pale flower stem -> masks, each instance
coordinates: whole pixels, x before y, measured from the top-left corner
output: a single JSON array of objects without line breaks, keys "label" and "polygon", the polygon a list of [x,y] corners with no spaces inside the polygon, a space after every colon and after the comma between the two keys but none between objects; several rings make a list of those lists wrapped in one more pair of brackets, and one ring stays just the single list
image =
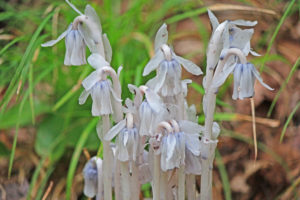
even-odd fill
[{"label": "pale flower stem", "polygon": [[164,200],[168,200],[168,183],[167,172],[163,172],[162,170],[161,175],[161,185],[162,183],[161,188],[162,199]]},{"label": "pale flower stem", "polygon": [[140,189],[139,176],[139,172],[138,167],[136,163],[137,162],[133,162],[132,165],[132,171],[131,182],[130,180],[131,184],[131,200],[139,200]]},{"label": "pale flower stem", "polygon": [[121,179],[122,191],[123,200],[131,199],[130,190],[129,173],[128,162],[120,162],[121,175]]},{"label": "pale flower stem", "polygon": [[160,200],[160,155],[155,155],[154,153],[154,170],[153,185],[152,184],[153,192],[153,200]]},{"label": "pale flower stem", "polygon": [[184,200],[185,198],[185,167],[183,164],[178,170],[178,192],[177,197],[178,195],[178,200]]},{"label": "pale flower stem", "polygon": [[188,200],[196,200],[196,190],[195,183],[196,185],[195,175],[191,174],[187,174],[189,175],[186,175],[186,188],[187,196]]},{"label": "pale flower stem", "polygon": [[120,173],[121,175],[120,168],[120,162],[116,157],[116,159],[115,163],[116,161],[114,176],[114,186],[115,196],[115,200],[122,200],[121,193],[121,179],[120,181],[121,176]]},{"label": "pale flower stem", "polygon": [[[205,119],[205,128],[204,135],[203,139],[211,140],[213,120],[216,102],[216,95],[214,89],[210,86],[212,86],[214,77],[217,77],[219,73],[221,73],[228,58],[235,55],[237,56],[242,64],[244,64],[247,62],[245,57],[243,53],[240,49],[234,48],[230,48],[226,53],[222,60],[219,61],[214,74],[214,71],[208,68],[207,69],[205,94],[206,96],[207,107]],[[202,164],[201,185],[201,200],[208,200],[212,199],[212,165],[214,157],[214,152],[209,152],[214,150],[209,143],[206,148],[209,148],[208,155],[212,157],[202,160]]]},{"label": "pale flower stem", "polygon": [[[101,173],[98,173],[98,178],[97,193],[96,198],[99,199],[103,199],[103,181]],[[97,171],[100,172],[101,170],[101,166],[97,165]]]},{"label": "pale flower stem", "polygon": [[[103,172],[104,192],[104,200],[112,200],[112,165],[111,167],[112,161],[112,156],[113,158],[112,152],[110,146],[110,141],[106,141],[104,140],[102,141],[103,145]],[[104,138],[110,128],[110,122],[109,115],[104,115],[102,116],[103,124],[103,132]]]}]

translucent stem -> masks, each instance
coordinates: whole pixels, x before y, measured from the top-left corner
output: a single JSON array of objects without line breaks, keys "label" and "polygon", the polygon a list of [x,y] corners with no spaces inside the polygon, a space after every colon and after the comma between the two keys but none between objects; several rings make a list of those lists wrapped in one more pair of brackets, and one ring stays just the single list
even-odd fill
[{"label": "translucent stem", "polygon": [[123,200],[131,199],[130,190],[130,186],[129,173],[128,162],[120,162],[121,175],[121,179],[122,191]]},{"label": "translucent stem", "polygon": [[[103,145],[103,172],[104,192],[104,200],[112,200],[112,161],[113,155],[110,146],[110,141],[106,141],[104,140],[102,141]],[[103,124],[103,132],[104,136],[105,136],[110,128],[110,122],[109,115],[104,115],[102,116]]]},{"label": "translucent stem", "polygon": [[121,174],[120,169],[120,162],[116,157],[115,159],[115,164],[116,162],[115,166],[114,179],[114,186],[115,196],[115,200],[122,200],[121,193],[121,182],[120,177],[121,179],[120,174]]},{"label": "translucent stem", "polygon": [[183,165],[179,168],[178,173],[178,192],[177,197],[178,195],[178,200],[184,200],[185,198],[185,166]]},{"label": "translucent stem", "polygon": [[131,184],[131,200],[139,200],[140,189],[139,176],[139,172],[138,167],[136,163],[137,162],[133,162],[132,165],[132,171],[131,182],[130,180]]},{"label": "translucent stem", "polygon": [[187,196],[188,200],[196,200],[196,190],[195,183],[196,185],[195,175],[191,174],[187,174],[189,175],[186,175],[186,186]]},{"label": "translucent stem", "polygon": [[153,200],[160,200],[160,155],[154,155],[154,172],[153,183],[152,187],[153,189]]}]

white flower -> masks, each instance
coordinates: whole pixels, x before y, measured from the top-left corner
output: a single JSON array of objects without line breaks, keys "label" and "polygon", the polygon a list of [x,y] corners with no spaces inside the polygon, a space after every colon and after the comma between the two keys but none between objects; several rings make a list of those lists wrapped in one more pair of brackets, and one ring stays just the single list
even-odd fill
[{"label": "white flower", "polygon": [[104,74],[108,71],[114,70],[110,67],[102,67],[91,73],[88,77],[83,80],[82,84],[85,90],[82,93],[79,98],[79,104],[84,104],[89,95],[91,95],[93,101],[92,108],[92,115],[95,116],[105,115],[114,113],[113,109],[118,103],[122,101],[118,96],[115,91],[112,87],[112,84],[110,80],[105,77],[108,75]]},{"label": "white flower", "polygon": [[166,24],[163,24],[156,34],[155,43],[155,54],[153,58],[147,64],[144,69],[143,76],[147,75],[154,70],[157,69],[157,73],[156,77],[150,80],[147,85],[155,91],[159,93],[163,96],[173,96],[179,94],[182,90],[180,79],[181,79],[181,65],[189,72],[195,75],[199,75],[203,73],[200,68],[192,62],[181,57],[176,55],[166,44],[168,39],[168,35],[167,28]]},{"label": "white flower", "polygon": [[126,124],[126,120],[128,119],[124,119],[117,124],[109,130],[109,131],[104,138],[106,140],[111,140],[116,136],[117,136],[116,143],[116,153],[117,159],[118,159],[123,162],[128,161],[136,161],[136,160],[138,153],[139,136],[137,128],[136,128],[134,124],[133,127],[127,127]]},{"label": "white flower", "polygon": [[253,64],[249,63],[245,64],[236,64],[233,74],[234,78],[234,86],[232,98],[235,100],[238,99],[250,98],[254,96],[254,87],[255,79],[259,79],[257,80],[266,88],[270,90],[274,90],[273,89],[263,82],[262,78],[260,77],[259,73],[256,69]]},{"label": "white flower", "polygon": [[97,53],[105,57],[109,63],[111,59],[111,48],[108,40],[105,34],[102,36],[102,29],[100,21],[98,16],[94,9],[88,4],[85,9],[85,14],[83,14],[72,4],[67,0],[65,1],[79,14],[69,26],[67,30],[60,35],[56,40],[51,40],[41,45],[44,47],[48,47],[54,45],[64,38],[65,38],[66,50],[64,62],[65,65],[81,65],[86,64],[86,44],[92,53]]},{"label": "white flower", "polygon": [[160,97],[154,92],[149,88],[148,88],[144,90],[145,95],[145,99],[141,104],[139,108],[140,125],[139,130],[139,134],[142,136],[148,135],[149,136],[153,135],[155,131],[155,129],[158,123],[164,120],[168,117],[168,114],[166,109]]},{"label": "white flower", "polygon": [[[92,198],[97,194],[97,190],[102,187],[100,186],[98,189],[98,176],[99,174],[101,177],[102,169],[102,162],[101,158],[95,157],[93,157],[86,163],[83,170],[84,182],[84,193],[87,197]],[[103,183],[99,183],[100,184],[102,184]]]}]

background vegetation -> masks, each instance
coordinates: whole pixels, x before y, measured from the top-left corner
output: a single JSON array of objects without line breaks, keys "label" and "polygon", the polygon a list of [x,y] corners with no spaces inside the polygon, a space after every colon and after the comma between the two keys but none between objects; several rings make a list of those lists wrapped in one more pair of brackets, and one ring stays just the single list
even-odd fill
[{"label": "background vegetation", "polygon": [[[223,126],[216,155],[213,192],[216,199],[299,199],[300,167],[299,163],[300,157],[300,72],[298,68],[300,52],[300,1],[270,0],[266,1],[248,0],[208,1],[197,0],[193,1],[171,0],[159,1],[137,0],[118,0],[88,1],[74,0],[73,2],[82,12],[87,2],[97,10],[102,22],[103,30],[107,34],[112,46],[113,54],[112,66],[116,69],[120,65],[124,66],[121,76],[121,82],[123,90],[122,98],[131,97],[127,84],[132,83],[139,85],[143,84],[151,77],[142,77],[143,68],[153,54],[153,36],[164,21],[169,25],[169,42],[178,54],[195,61],[205,72],[205,54],[211,31],[205,7],[209,7],[221,21],[228,19],[258,20],[251,46],[263,57],[250,59],[261,71],[266,82],[277,90],[270,92],[257,85],[255,98],[256,106],[259,155],[257,161],[253,160],[254,154],[249,101],[232,101],[231,96],[231,80],[219,91],[217,112],[215,118]],[[82,90],[81,82],[92,70],[91,66],[69,67],[63,65],[65,47],[63,41],[53,48],[41,48],[41,43],[56,37],[67,28],[77,14],[63,1],[53,0],[1,0],[0,5],[0,163],[0,199],[65,199],[66,194],[74,199],[85,199],[82,193],[83,184],[82,169],[88,157],[96,154],[100,143],[96,135],[95,127],[98,119],[91,117],[91,100],[81,107],[78,103],[78,98]],[[189,104],[195,104],[199,113],[199,123],[203,123],[202,106],[202,77],[194,77],[184,72],[184,77],[193,79],[194,83],[190,85]],[[144,185],[141,197],[150,197],[151,191],[149,185]]]}]

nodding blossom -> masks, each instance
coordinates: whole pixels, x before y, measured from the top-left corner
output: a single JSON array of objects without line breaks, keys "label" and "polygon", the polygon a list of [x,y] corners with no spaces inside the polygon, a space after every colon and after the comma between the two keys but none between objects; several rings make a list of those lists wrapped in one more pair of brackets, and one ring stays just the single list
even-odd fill
[{"label": "nodding blossom", "polygon": [[[110,67],[109,66],[105,66],[105,67],[98,68],[98,69],[91,73],[88,77],[83,80],[82,84],[85,90],[82,93],[79,98],[79,104],[84,104],[89,95],[91,95],[93,101],[92,106],[92,115],[95,116],[105,115],[109,114],[113,114],[114,112],[113,107],[114,109],[116,105],[122,101],[119,97],[120,96],[116,92],[112,87],[112,83],[108,78],[107,80],[107,75],[110,75],[115,74],[114,76],[117,76],[114,70]],[[115,110],[115,112],[119,112],[117,111]]]},{"label": "nodding blossom", "polygon": [[182,165],[186,165],[185,166],[186,173],[196,174],[200,174],[201,172],[200,146],[199,133],[204,128],[197,124],[190,121],[182,120],[180,121],[170,120],[170,124],[166,122],[159,123],[159,127],[162,124],[166,124],[166,128],[160,128],[154,137],[151,138],[150,142],[156,154],[161,154],[161,169],[164,171],[170,170],[181,167]]},{"label": "nodding blossom", "polygon": [[127,113],[126,118],[118,123],[113,127],[109,130],[109,132],[105,135],[104,139],[109,141],[113,139],[116,135],[117,136],[116,143],[116,153],[117,159],[118,159],[123,162],[128,161],[136,161],[136,160],[138,153],[139,137],[138,130],[133,122],[133,116],[131,113]]},{"label": "nodding blossom", "polygon": [[145,99],[144,100],[141,104],[139,108],[139,116],[140,120],[139,133],[142,136],[150,136],[154,135],[155,131],[155,127],[156,127],[158,123],[164,120],[168,117],[168,113],[160,97],[153,91],[149,88],[145,86],[140,86],[140,88],[145,95]]},{"label": "nodding blossom", "polygon": [[144,69],[143,76],[147,75],[154,70],[157,69],[157,75],[146,84],[148,86],[158,93],[165,97],[166,96],[174,96],[182,92],[181,81],[180,82],[181,76],[181,65],[189,72],[195,75],[199,75],[203,73],[200,68],[192,62],[181,57],[176,55],[170,48],[167,44],[168,36],[167,25],[163,24],[158,31],[156,35],[155,42],[155,54],[153,58],[147,64]]},{"label": "nodding blossom", "polygon": [[[99,174],[101,176],[102,170],[102,162],[101,158],[96,157],[92,157],[85,165],[83,170],[84,182],[84,193],[87,197],[92,198],[97,194],[97,190],[102,189],[102,183],[98,183],[98,178]],[[100,199],[101,199],[101,197],[97,197]]]},{"label": "nodding blossom", "polygon": [[236,64],[236,65],[233,72],[234,80],[234,86],[232,98],[235,100],[238,99],[250,98],[254,96],[254,87],[255,79],[256,79],[266,88],[270,90],[274,90],[271,87],[264,83],[258,72],[253,64],[249,63],[245,63],[247,64]]},{"label": "nodding blossom", "polygon": [[94,9],[89,5],[86,6],[84,14],[79,11],[76,7],[67,0],[65,1],[79,14],[69,26],[67,30],[60,35],[56,40],[51,40],[41,45],[44,47],[48,47],[54,45],[64,38],[65,38],[66,51],[65,55],[64,64],[67,65],[81,65],[86,64],[86,45],[92,53],[97,53],[105,57],[110,63],[111,57],[111,48],[108,40],[105,34],[102,36],[102,29],[100,21],[98,16]]}]

